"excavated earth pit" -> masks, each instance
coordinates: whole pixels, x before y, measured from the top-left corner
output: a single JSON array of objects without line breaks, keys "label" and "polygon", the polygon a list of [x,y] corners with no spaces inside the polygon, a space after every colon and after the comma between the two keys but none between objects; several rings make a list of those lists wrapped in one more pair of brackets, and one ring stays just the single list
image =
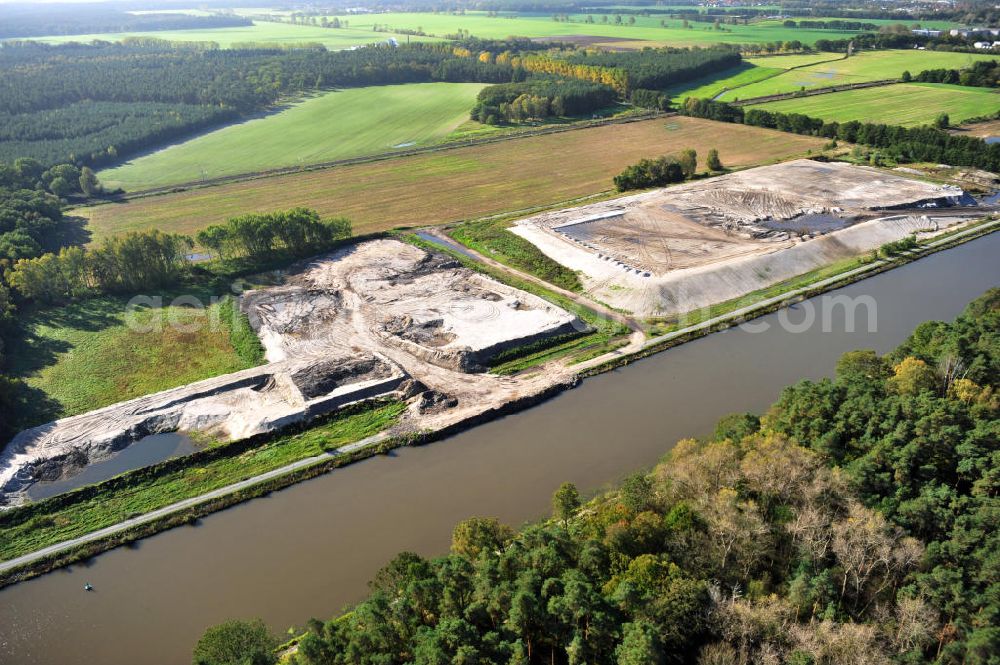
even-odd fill
[{"label": "excavated earth pit", "polygon": [[466,372],[483,371],[493,356],[504,350],[582,329],[579,319],[538,297],[507,286],[461,266],[448,256],[435,254],[395,240],[379,240],[351,246],[314,261],[289,276],[283,286],[245,294],[242,305],[263,343],[269,360],[307,356],[332,349],[397,348],[438,367]]},{"label": "excavated earth pit", "polygon": [[961,188],[933,184],[872,168],[799,159],[580,207],[545,213],[520,221],[509,230],[535,244],[542,252],[570,269],[578,271],[589,296],[639,316],[677,315],[741,296],[840,260],[861,254],[909,235],[934,235],[955,224],[981,217],[984,212],[968,205],[970,198]]},{"label": "excavated earth pit", "polygon": [[0,453],[0,507],[23,503],[34,483],[68,480],[92,463],[107,461],[125,448],[152,435],[169,432],[202,432],[220,439],[234,440],[272,431],[335,411],[351,403],[379,398],[408,399],[410,406],[396,426],[398,432],[442,428],[574,379],[572,371],[561,368],[526,376],[498,376],[483,372],[493,355],[502,350],[587,328],[579,319],[542,299],[466,269],[449,258],[394,240],[377,240],[351,245],[316,259],[289,273],[281,285],[245,293],[240,302],[266,349],[267,365],[201,381],[46,424],[19,433]]}]

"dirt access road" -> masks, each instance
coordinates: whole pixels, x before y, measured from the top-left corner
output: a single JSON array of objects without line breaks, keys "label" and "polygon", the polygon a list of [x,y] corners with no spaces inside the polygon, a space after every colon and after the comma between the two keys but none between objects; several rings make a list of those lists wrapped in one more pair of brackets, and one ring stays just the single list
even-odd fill
[{"label": "dirt access road", "polygon": [[618,322],[632,330],[629,345],[600,357],[607,361],[607,356],[616,356],[625,355],[640,350],[645,342],[645,336],[641,324],[633,317],[625,315],[603,304],[576,293],[551,284],[542,279],[508,266],[464,245],[460,245],[449,236],[439,227],[422,229],[422,233],[435,237],[443,245],[506,274],[531,283],[558,294],[604,318]]}]

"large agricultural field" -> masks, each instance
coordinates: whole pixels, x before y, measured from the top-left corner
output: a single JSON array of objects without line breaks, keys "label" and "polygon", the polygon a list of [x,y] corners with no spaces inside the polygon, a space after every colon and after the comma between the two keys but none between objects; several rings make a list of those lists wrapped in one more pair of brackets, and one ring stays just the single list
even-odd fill
[{"label": "large agricultural field", "polygon": [[989,55],[909,50],[864,51],[848,59],[833,53],[796,54],[746,58],[740,66],[668,89],[674,103],[678,104],[688,97],[715,99],[732,101],[852,83],[899,78],[905,70],[914,75],[923,70],[945,68],[963,68],[980,59],[990,59]]},{"label": "large agricultural field", "polygon": [[941,84],[910,83],[852,90],[800,98],[795,98],[761,104],[753,107],[784,113],[799,113],[832,121],[848,121],[853,120],[888,123],[906,126],[931,124],[940,113],[947,113],[951,122],[958,123],[970,118],[991,115],[1000,111],[1000,94],[991,89]]},{"label": "large agricultural field", "polygon": [[[670,94],[673,105],[679,105],[686,97],[713,99],[722,97],[725,92],[737,88],[741,88],[785,73],[786,69],[780,67],[756,65],[749,62],[743,62],[738,66],[721,72],[708,75],[686,83],[673,86],[666,91]],[[829,58],[829,54],[815,54],[807,57],[816,62]],[[778,60],[773,64],[780,65],[785,65],[784,60]]]},{"label": "large agricultural field", "polygon": [[131,230],[153,228],[187,234],[239,214],[304,206],[314,208],[324,216],[345,215],[352,220],[355,234],[398,227],[436,224],[549,205],[609,190],[612,176],[639,159],[694,148],[702,155],[715,146],[725,166],[738,167],[769,163],[820,148],[822,140],[745,126],[680,117],[672,117],[512,139],[485,145],[443,150],[426,154],[255,180],[79,209],[73,212],[87,218],[95,240]]},{"label": "large agricultural field", "polygon": [[229,126],[135,159],[117,167],[100,172],[100,179],[108,186],[134,190],[249,172],[329,161],[379,153],[432,143],[445,137],[468,120],[469,110],[483,84],[467,83],[426,83],[338,90],[313,96],[276,113]]},{"label": "large agricultural field", "polygon": [[[347,49],[377,42],[384,42],[393,35],[359,28],[335,29],[275,22],[255,21],[254,26],[225,28],[117,33],[100,33],[80,35],[60,35],[32,38],[36,41],[55,44],[72,42],[87,43],[95,40],[110,41],[119,41],[126,37],[158,38],[171,41],[210,42],[218,43],[221,48],[228,48],[236,44],[251,42],[290,46],[307,43],[318,43],[331,50]],[[409,36],[410,41],[441,41],[432,37]]]},{"label": "large agricultural field", "polygon": [[[858,34],[853,31],[788,28],[775,20],[762,20],[746,25],[728,25],[722,30],[715,30],[711,23],[691,22],[686,29],[681,19],[658,16],[636,16],[634,25],[628,25],[629,16],[623,16],[622,24],[616,25],[613,13],[592,15],[572,14],[564,21],[553,21],[550,14],[504,14],[492,17],[483,12],[467,12],[460,15],[441,13],[380,13],[338,16],[339,20],[348,22],[348,27],[337,29],[261,20],[262,10],[250,9],[239,12],[254,18],[255,25],[251,27],[78,35],[59,35],[35,38],[49,43],[88,42],[95,39],[117,41],[126,36],[156,37],[178,41],[213,41],[225,48],[239,42],[265,42],[277,44],[320,43],[331,49],[342,49],[385,40],[393,35],[382,30],[420,30],[425,36],[398,36],[399,40],[424,41],[441,39],[465,30],[475,37],[493,39],[515,36],[536,38],[577,36],[606,37],[609,45],[619,48],[640,48],[644,46],[763,43],[797,40],[810,45],[821,39],[839,39]],[[949,27],[948,22],[931,22],[937,27]],[[604,42],[590,40],[599,46]]]},{"label": "large agricultural field", "polygon": [[[429,35],[441,37],[457,33],[461,29],[481,38],[504,38],[510,36],[537,37],[554,37],[578,35],[597,37],[608,37],[610,41],[631,41],[644,40],[658,44],[683,46],[727,43],[734,44],[797,40],[810,45],[821,39],[841,39],[858,33],[851,31],[786,28],[776,21],[763,21],[747,25],[727,25],[724,30],[715,30],[711,23],[690,23],[688,28],[684,28],[681,19],[673,19],[660,16],[635,16],[635,25],[628,25],[628,17],[624,15],[622,25],[615,25],[613,15],[603,24],[601,14],[593,14],[594,23],[587,23],[587,14],[570,14],[567,21],[555,21],[549,15],[503,15],[492,17],[484,13],[467,12],[461,15],[417,13],[383,13],[360,16],[339,16],[341,20],[349,20],[351,29],[369,29],[375,24],[393,29],[421,30]],[[666,22],[666,27],[661,26],[661,20]]]},{"label": "large agricultural field", "polygon": [[[877,80],[898,79],[906,70],[915,75],[924,70],[944,68],[959,69],[969,67],[974,61],[995,59],[996,56],[962,53],[908,50],[864,51],[849,58],[830,61],[834,54],[821,54],[829,57],[819,59],[814,56],[773,56],[747,59],[749,63],[757,67],[776,68],[793,68],[782,74],[741,87],[728,90],[718,97],[723,101],[731,101],[826,87]],[[813,58],[827,61],[816,64],[808,64]]]}]

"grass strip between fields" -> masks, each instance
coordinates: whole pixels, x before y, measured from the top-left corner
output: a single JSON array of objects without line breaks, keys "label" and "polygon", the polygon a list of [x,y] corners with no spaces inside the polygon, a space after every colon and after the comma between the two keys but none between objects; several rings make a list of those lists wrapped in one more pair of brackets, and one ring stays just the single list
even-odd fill
[{"label": "grass strip between fields", "polygon": [[546,255],[532,243],[508,231],[506,222],[494,219],[467,222],[455,227],[450,232],[451,237],[466,246],[480,253],[494,258],[505,264],[533,275],[559,287],[574,292],[582,292],[582,285],[576,273],[555,261]]}]

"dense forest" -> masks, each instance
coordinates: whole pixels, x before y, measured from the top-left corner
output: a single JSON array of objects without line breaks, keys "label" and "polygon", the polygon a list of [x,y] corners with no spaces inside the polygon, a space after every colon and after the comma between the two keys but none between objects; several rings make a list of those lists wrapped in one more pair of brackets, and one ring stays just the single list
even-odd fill
[{"label": "dense forest", "polygon": [[84,8],[53,4],[47,7],[36,4],[26,5],[0,5],[0,39],[56,35],[76,35],[80,34],[170,30],[209,29],[250,26],[253,21],[234,15],[201,16],[173,13],[153,13],[133,14],[123,10],[95,3]]},{"label": "dense forest", "polygon": [[[620,488],[582,505],[575,487],[565,483],[553,497],[553,518],[515,532],[494,519],[472,518],[455,527],[450,555],[429,559],[402,552],[373,578],[369,597],[346,614],[327,622],[312,621],[291,661],[300,665],[334,664],[581,663],[734,665],[778,662],[819,665],[917,663],[987,665],[1000,653],[1000,598],[998,505],[1000,448],[1000,288],[974,301],[954,323],[925,322],[897,349],[883,358],[870,351],[847,352],[837,365],[835,378],[788,387],[765,415],[738,414],[722,419],[710,441],[682,440],[652,472],[629,476]],[[232,622],[208,631],[195,651],[195,663],[274,662],[270,639],[261,623]]]},{"label": "dense forest", "polygon": [[886,158],[899,162],[921,162],[944,163],[961,166],[971,166],[991,171],[1000,170],[1000,144],[989,144],[979,138],[953,134],[930,126],[908,127],[856,121],[843,122],[827,121],[796,113],[787,114],[758,109],[747,110],[722,102],[689,98],[679,110],[683,114],[707,119],[765,127],[793,133],[818,136],[878,148]]},{"label": "dense forest", "polygon": [[638,88],[649,89],[660,89],[739,65],[742,57],[736,50],[726,47],[680,49],[676,48],[646,49],[639,51],[610,52],[606,51],[595,52],[587,51],[575,53],[565,59],[569,64],[623,71],[625,75],[625,91]]},{"label": "dense forest", "polygon": [[120,155],[128,155],[151,145],[190,135],[194,131],[235,119],[239,113],[233,109],[203,104],[148,102],[112,102],[87,100],[56,108],[16,114],[0,113],[0,160],[12,161],[27,156],[46,164],[68,161],[97,165],[113,161]]}]

